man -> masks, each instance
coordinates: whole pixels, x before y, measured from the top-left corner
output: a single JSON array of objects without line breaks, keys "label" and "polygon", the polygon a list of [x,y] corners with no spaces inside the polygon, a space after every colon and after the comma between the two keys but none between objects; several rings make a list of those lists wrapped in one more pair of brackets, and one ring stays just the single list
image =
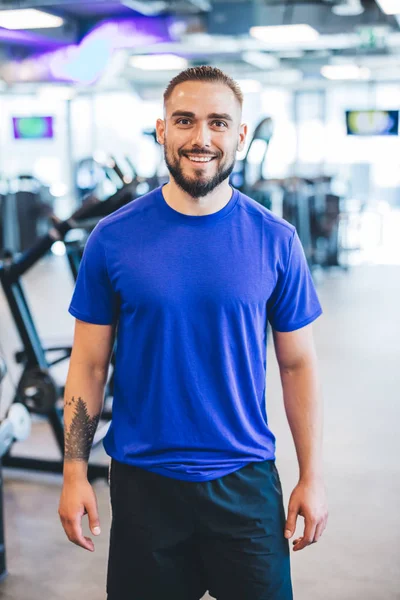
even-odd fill
[{"label": "man", "polygon": [[[100,221],[87,243],[69,312],[76,317],[75,338],[65,393],[66,444],[63,487],[59,513],[69,540],[93,552],[93,541],[82,536],[81,517],[87,512],[92,534],[100,533],[96,497],[86,477],[89,453],[101,409],[109,361],[117,322],[118,326],[113,419],[103,445],[112,458],[110,473],[112,520],[107,584],[108,600],[198,600],[207,589],[219,600],[288,600],[292,598],[288,539],[294,534],[298,514],[305,518],[304,534],[292,542],[295,552],[318,540],[326,526],[327,514],[321,459],[322,422],[311,323],[322,313],[297,234],[293,227],[229,185],[237,151],[244,147],[248,127],[241,123],[242,95],[237,84],[218,69],[206,66],[187,69],[172,80],[164,94],[164,119],[157,120],[157,133],[171,177],[169,183],[140,198]],[[285,406],[299,461],[300,480],[291,494],[286,521],[281,486],[275,463],[275,437],[268,428],[265,404],[266,342],[267,319],[272,325],[283,388]]]}]

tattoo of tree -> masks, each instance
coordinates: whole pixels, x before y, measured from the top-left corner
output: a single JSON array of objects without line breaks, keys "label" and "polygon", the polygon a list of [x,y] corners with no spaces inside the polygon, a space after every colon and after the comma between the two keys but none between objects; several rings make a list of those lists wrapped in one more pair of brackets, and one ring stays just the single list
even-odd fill
[{"label": "tattoo of tree", "polygon": [[83,460],[88,461],[93,440],[100,416],[96,415],[91,418],[87,409],[86,403],[79,397],[76,402],[73,396],[71,401],[65,404],[69,406],[74,404],[75,412],[68,431],[65,431],[65,451],[64,458],[71,460]]}]

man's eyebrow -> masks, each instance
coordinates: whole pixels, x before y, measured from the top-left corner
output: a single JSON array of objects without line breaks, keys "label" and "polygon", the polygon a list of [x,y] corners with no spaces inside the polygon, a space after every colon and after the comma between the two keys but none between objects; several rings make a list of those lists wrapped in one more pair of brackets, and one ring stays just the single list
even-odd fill
[{"label": "man's eyebrow", "polygon": [[[233,120],[231,116],[229,114],[225,113],[210,113],[208,116],[209,119],[213,118],[214,119],[223,119],[228,121],[232,121]],[[179,111],[174,111],[171,116],[171,118],[178,116],[182,117],[195,118],[195,114],[193,112],[187,111],[181,111],[177,110]]]},{"label": "man's eyebrow", "polygon": [[172,113],[171,118],[177,116],[181,116],[193,118],[196,115],[192,112],[184,111],[179,111],[179,110]]},{"label": "man's eyebrow", "polygon": [[212,113],[208,115],[208,118],[221,119],[231,121],[233,120],[231,116],[229,114],[225,113]]}]

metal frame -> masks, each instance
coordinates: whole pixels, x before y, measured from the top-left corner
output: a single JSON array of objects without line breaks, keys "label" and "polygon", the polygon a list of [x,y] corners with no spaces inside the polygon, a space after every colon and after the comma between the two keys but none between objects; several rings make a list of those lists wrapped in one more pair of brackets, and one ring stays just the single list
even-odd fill
[{"label": "metal frame", "polygon": [[8,574],[6,564],[5,534],[4,531],[4,519],[3,508],[4,504],[3,497],[3,487],[2,464],[2,460],[0,456],[0,582],[7,577]]},{"label": "metal frame", "polygon": [[[59,346],[48,348],[43,348],[28,305],[21,283],[20,278],[41,255],[48,249],[55,240],[50,233],[42,242],[41,247],[37,247],[35,253],[29,252],[19,260],[8,264],[0,265],[0,281],[11,312],[24,348],[24,350],[17,353],[17,360],[24,363],[23,374],[35,366],[47,371],[55,364],[68,358],[71,353],[71,348]],[[2,459],[3,467],[8,467],[59,473],[63,471],[63,462],[25,457],[16,457],[11,455],[11,447]],[[55,405],[45,414],[57,443],[62,456],[64,452],[64,436],[63,411]],[[88,478],[92,480],[98,477],[108,478],[108,466],[94,465],[88,465]],[[52,361],[48,360],[46,353],[63,352],[63,356]],[[18,394],[14,400],[18,402]],[[98,444],[102,438],[97,440]]]},{"label": "metal frame", "polygon": [[[4,505],[3,490],[2,461],[1,455],[0,457],[0,582],[7,577],[6,558],[5,540],[4,525],[4,513],[3,509]],[[0,386],[4,376],[6,372],[4,361],[0,360]]]},{"label": "metal frame", "polygon": [[[16,353],[16,361],[24,364],[23,374],[29,369],[37,367],[47,372],[55,364],[70,357],[72,347],[65,347],[61,346],[46,348],[42,346],[20,279],[36,262],[46,255],[54,242],[64,239],[67,232],[74,228],[80,227],[83,220],[107,215],[134,198],[137,181],[118,190],[108,201],[94,203],[92,198],[87,204],[83,204],[68,220],[62,222],[54,217],[54,227],[29,250],[19,256],[0,261],[0,282],[18,331],[24,349]],[[11,448],[4,456],[2,462],[4,467],[16,468],[47,472],[63,473],[63,460],[58,461],[16,456],[11,456]],[[46,414],[62,457],[64,453],[64,430],[62,410],[55,405]],[[108,479],[108,465],[88,464],[88,477],[89,481],[99,478]],[[98,429],[95,436],[93,446],[97,444],[102,440],[109,423],[104,428]],[[51,362],[46,355],[55,351],[65,353]],[[102,418],[110,419],[112,414],[108,411],[103,411]],[[18,393],[13,401],[19,401]]]}]

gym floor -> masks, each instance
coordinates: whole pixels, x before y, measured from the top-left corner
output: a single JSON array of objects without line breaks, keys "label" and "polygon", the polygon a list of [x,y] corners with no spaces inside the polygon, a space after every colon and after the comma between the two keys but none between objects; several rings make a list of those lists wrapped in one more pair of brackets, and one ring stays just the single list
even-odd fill
[{"label": "gym floor", "polygon": [[[331,600],[400,600],[400,562],[398,558],[400,475],[398,430],[400,377],[398,346],[400,335],[398,266],[362,266],[346,272],[331,272],[318,285],[325,313],[315,324],[316,343],[319,357],[325,407],[325,473],[330,513],[327,529],[319,542],[298,553],[292,553],[292,572],[296,600],[316,599]],[[82,599],[97,600],[104,598],[110,517],[108,488],[105,481],[97,481],[94,485],[98,500],[102,533],[95,541],[96,553],[89,553],[69,543],[62,530],[57,511],[62,482],[60,476],[31,473],[7,469],[4,473],[4,485],[7,559],[9,576],[0,586],[0,597],[4,600]],[[73,320],[66,312],[73,285],[64,257],[49,257],[24,278],[25,287],[41,336],[46,339],[72,338]],[[294,446],[284,412],[276,362],[271,344],[269,348],[268,411],[270,424],[277,438],[277,462],[285,495],[285,510],[298,475]],[[18,368],[12,364],[13,352],[21,347],[4,298],[0,293],[1,350],[6,356],[11,376],[4,383],[1,404],[3,414],[12,396],[11,378],[17,380]],[[15,454],[58,457],[58,452],[46,423],[35,420],[31,437],[13,450]],[[93,460],[109,462],[101,446],[92,452]],[[55,371],[61,382],[66,375],[65,366]],[[296,537],[302,534],[303,519],[299,516]]]}]

